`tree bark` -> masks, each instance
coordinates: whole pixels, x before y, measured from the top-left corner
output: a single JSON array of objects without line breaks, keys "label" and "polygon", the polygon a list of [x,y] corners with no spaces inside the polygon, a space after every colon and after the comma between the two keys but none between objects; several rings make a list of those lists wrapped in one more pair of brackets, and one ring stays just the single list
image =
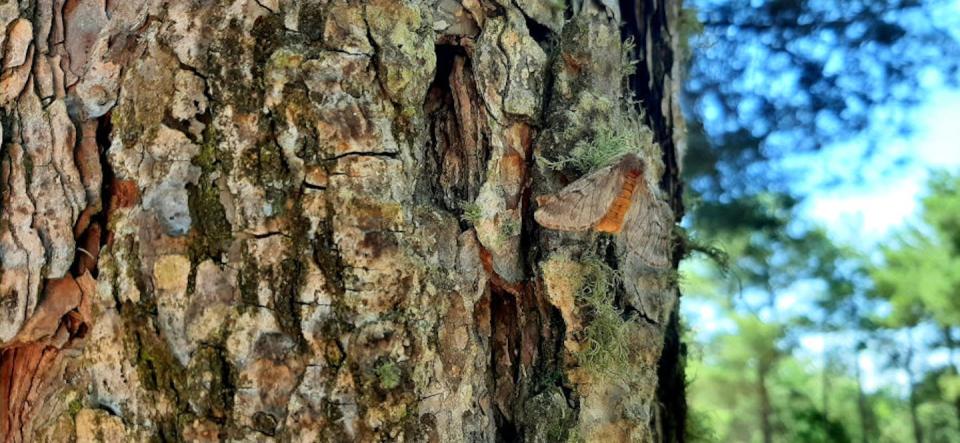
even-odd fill
[{"label": "tree bark", "polygon": [[924,439],[923,434],[923,429],[919,419],[918,411],[919,403],[916,393],[916,387],[917,381],[913,367],[914,359],[914,351],[913,330],[915,326],[911,326],[907,328],[907,345],[903,362],[904,371],[906,372],[908,384],[908,404],[911,421],[912,431],[915,443],[923,443]]},{"label": "tree bark", "polygon": [[[960,373],[957,366],[955,356],[957,345],[953,333],[952,327],[949,326],[945,326],[941,328],[943,336],[944,342],[948,352],[948,371],[951,376],[956,376]],[[953,405],[955,414],[958,420],[958,425],[960,425],[960,397],[953,399]]]},{"label": "tree bark", "polygon": [[825,346],[822,352],[823,362],[823,366],[821,374],[821,396],[823,416],[822,421],[823,429],[829,429],[830,420],[829,415],[829,408],[830,392],[831,388],[830,383],[830,375],[831,357],[828,349]]},{"label": "tree bark", "polygon": [[871,407],[864,390],[862,369],[860,361],[860,348],[859,345],[854,355],[854,362],[855,376],[857,387],[857,405],[861,431],[861,443],[867,443],[872,440],[874,426],[872,419],[873,415]]},{"label": "tree bark", "polygon": [[[670,234],[682,211],[678,163],[683,132],[677,100],[680,72],[674,58],[680,4],[663,0],[627,1],[614,11],[600,3],[473,0],[342,1],[280,0],[188,1],[37,0],[0,3],[0,21],[5,27],[0,85],[3,125],[0,215],[0,428],[4,441],[683,441],[683,346],[679,343],[675,270],[680,256]],[[548,230],[533,219],[540,197],[556,194],[586,172],[549,166],[618,121],[641,122],[640,131],[654,142],[637,150],[644,167],[624,223],[636,223],[635,235]],[[613,307],[625,359],[615,372],[588,365],[598,313],[582,299],[593,260],[615,275]],[[632,74],[624,55],[639,60]]]},{"label": "tree bark", "polygon": [[757,376],[759,403],[759,416],[761,424],[761,434],[763,443],[773,443],[773,428],[772,419],[773,414],[770,396],[767,385],[767,379],[769,372],[769,368],[764,365],[759,365],[757,371]]}]

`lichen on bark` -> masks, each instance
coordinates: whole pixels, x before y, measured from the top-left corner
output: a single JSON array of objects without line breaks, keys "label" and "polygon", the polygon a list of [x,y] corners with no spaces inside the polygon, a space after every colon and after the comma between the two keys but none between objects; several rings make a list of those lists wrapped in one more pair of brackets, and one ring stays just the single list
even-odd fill
[{"label": "lichen on bark", "polygon": [[[220,3],[183,1],[30,0],[0,2],[4,54],[0,84],[3,130],[0,163],[0,431],[3,441],[457,441],[666,440],[671,433],[661,426],[683,411],[663,408],[661,358],[677,300],[676,282],[657,277],[677,266],[668,245],[672,217],[680,216],[672,122],[676,117],[666,62],[643,59],[638,67],[666,91],[634,98],[623,60],[625,34],[662,36],[638,46],[663,54],[676,48],[665,29],[675,21],[636,15],[618,28],[618,12],[586,0],[579,9],[553,2],[482,0],[232,0]],[[625,140],[644,163],[654,216],[638,250],[618,236],[551,231],[535,223],[536,197],[556,192],[587,171],[545,165],[591,147],[600,130],[621,130],[620,121],[634,125]],[[628,380],[597,376],[578,354],[595,314],[563,279],[579,269],[577,260],[596,260],[622,277],[604,303],[633,331],[628,345],[638,364]],[[638,16],[658,32],[638,33]]]}]

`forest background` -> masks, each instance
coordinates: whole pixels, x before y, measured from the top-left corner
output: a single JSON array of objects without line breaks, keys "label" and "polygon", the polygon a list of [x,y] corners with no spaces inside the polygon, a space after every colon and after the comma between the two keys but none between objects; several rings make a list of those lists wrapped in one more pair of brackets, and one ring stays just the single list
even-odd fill
[{"label": "forest background", "polygon": [[960,71],[960,2],[937,0],[700,0],[688,2],[684,27],[690,55],[685,96],[689,143],[684,167],[689,211],[684,223],[695,254],[681,265],[682,308],[688,343],[689,433],[692,441],[753,442],[960,442],[960,377],[958,373],[960,334]]}]

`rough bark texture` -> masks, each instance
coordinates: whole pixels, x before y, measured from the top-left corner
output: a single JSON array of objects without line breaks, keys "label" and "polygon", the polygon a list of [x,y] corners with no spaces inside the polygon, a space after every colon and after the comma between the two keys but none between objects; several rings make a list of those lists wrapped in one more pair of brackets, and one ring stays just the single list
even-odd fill
[{"label": "rough bark texture", "polygon": [[[357,2],[330,0],[24,0],[0,2],[2,135],[0,184],[0,432],[4,441],[682,441],[683,387],[672,225],[681,212],[677,159],[680,138],[674,30],[679,5],[665,0],[626,1],[614,11],[608,1],[388,0]],[[558,192],[585,172],[547,167],[603,127],[625,115],[638,115],[656,143],[642,148],[644,201],[628,210],[625,221],[643,224],[631,236],[553,231],[534,222],[537,197]],[[592,371],[585,353],[596,314],[582,304],[586,262],[600,261],[614,275],[614,300],[629,371]],[[633,37],[638,70],[631,76],[624,61],[624,37]]]}]

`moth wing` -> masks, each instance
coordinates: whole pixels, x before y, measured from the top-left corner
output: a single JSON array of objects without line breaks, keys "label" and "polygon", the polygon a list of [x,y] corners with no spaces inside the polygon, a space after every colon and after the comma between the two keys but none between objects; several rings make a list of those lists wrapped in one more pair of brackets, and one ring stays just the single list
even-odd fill
[{"label": "moth wing", "polygon": [[626,215],[621,238],[621,243],[625,250],[627,256],[637,260],[645,266],[657,268],[665,268],[670,266],[670,245],[674,221],[672,211],[668,204],[658,199],[647,188],[634,193],[632,204]]},{"label": "moth wing", "polygon": [[649,319],[661,325],[666,321],[665,316],[673,310],[676,300],[676,294],[670,288],[669,280],[662,277],[671,271],[672,230],[674,223],[673,212],[667,203],[659,199],[646,188],[634,194],[633,204],[627,214],[621,235],[617,238],[617,247],[621,265],[620,269],[626,294],[624,300],[626,304],[636,309]]},{"label": "moth wing", "polygon": [[549,229],[564,231],[583,231],[591,229],[605,217],[615,199],[620,193],[628,179],[624,169],[637,169],[640,161],[631,155],[631,159],[624,159],[617,163],[597,170],[575,181],[562,189],[558,193],[537,198],[538,208],[535,212],[534,217],[538,224]]}]

